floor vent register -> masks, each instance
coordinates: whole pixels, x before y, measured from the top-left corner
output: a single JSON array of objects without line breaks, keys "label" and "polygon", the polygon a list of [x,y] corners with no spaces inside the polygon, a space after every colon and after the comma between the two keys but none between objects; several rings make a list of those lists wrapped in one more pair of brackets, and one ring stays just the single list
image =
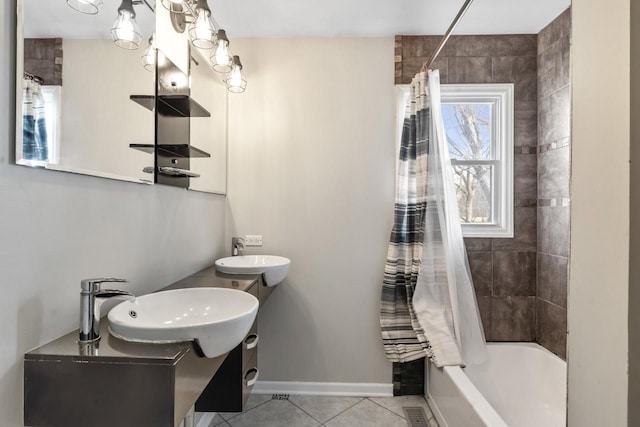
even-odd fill
[{"label": "floor vent register", "polygon": [[419,407],[402,407],[409,427],[429,427],[429,426],[426,414],[423,408]]}]

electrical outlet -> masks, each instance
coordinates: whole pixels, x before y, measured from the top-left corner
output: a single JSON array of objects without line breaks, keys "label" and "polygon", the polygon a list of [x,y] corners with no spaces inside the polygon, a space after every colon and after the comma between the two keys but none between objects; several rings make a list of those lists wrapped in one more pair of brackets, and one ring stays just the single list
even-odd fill
[{"label": "electrical outlet", "polygon": [[262,235],[246,235],[245,238],[245,246],[262,246]]}]

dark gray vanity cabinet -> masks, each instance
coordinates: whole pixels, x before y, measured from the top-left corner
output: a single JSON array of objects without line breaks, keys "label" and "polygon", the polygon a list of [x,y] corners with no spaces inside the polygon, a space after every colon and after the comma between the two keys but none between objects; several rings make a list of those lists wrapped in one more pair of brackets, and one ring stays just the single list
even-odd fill
[{"label": "dark gray vanity cabinet", "polygon": [[[258,318],[255,322],[243,341],[230,352],[216,373],[205,388],[195,404],[195,410],[199,412],[239,412],[243,410],[259,373],[258,362]],[[165,289],[175,289],[189,287],[202,287],[219,286],[246,291],[258,298],[260,309],[275,288],[266,286],[262,276],[252,275],[228,275],[216,272],[213,266],[194,274],[170,286]]]},{"label": "dark gray vanity cabinet", "polygon": [[[195,408],[197,412],[241,412],[244,408],[259,374],[258,363],[258,344],[259,340],[258,329],[258,320],[256,319],[250,331],[241,344],[232,350],[205,389],[196,403]],[[252,287],[246,291],[258,297],[261,307],[273,288],[266,287],[261,276]]]},{"label": "dark gray vanity cabinet", "polygon": [[[101,324],[101,340],[93,344],[77,344],[77,330],[29,352],[24,356],[24,426],[73,427],[177,427],[193,404],[198,412],[242,412],[258,375],[257,356],[258,338],[257,319],[243,341],[227,355],[209,359],[202,357],[196,344],[189,342],[170,344],[149,344],[129,342],[116,338],[108,332],[108,321]],[[257,297],[261,307],[273,289],[264,285],[263,277],[255,275],[224,275],[216,273],[215,268],[211,266],[173,284],[162,290],[201,287],[223,287],[248,292]]]},{"label": "dark gray vanity cabinet", "polygon": [[[177,427],[190,409],[213,389],[211,383],[220,369],[236,369],[233,364],[240,360],[241,368],[255,367],[257,373],[257,326],[256,322],[244,341],[230,353],[216,358],[204,358],[194,342],[167,344],[149,344],[129,342],[114,337],[108,331],[108,321],[101,323],[101,340],[93,344],[77,344],[78,330],[72,332],[25,354],[24,361],[24,426],[71,427]],[[212,266],[167,287],[162,290],[198,287],[221,287],[250,292],[262,302],[268,294],[259,276],[219,276]],[[243,384],[239,381],[216,382],[216,390],[223,390],[222,395],[234,396],[238,384]],[[251,388],[245,388],[239,392],[244,394],[241,405],[245,403]],[[254,371],[249,371],[249,382],[252,377]]]},{"label": "dark gray vanity cabinet", "polygon": [[225,355],[215,358],[202,358],[192,342],[169,344],[143,344],[124,341],[109,335],[106,321],[101,324],[101,340],[93,344],[77,344],[78,332],[73,332],[26,354],[24,360],[24,426],[71,427],[174,427],[178,425],[225,359]]}]

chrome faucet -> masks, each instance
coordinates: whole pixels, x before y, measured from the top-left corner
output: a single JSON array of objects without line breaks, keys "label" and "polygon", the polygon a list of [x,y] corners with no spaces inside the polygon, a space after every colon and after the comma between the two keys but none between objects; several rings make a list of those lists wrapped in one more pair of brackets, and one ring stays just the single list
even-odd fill
[{"label": "chrome faucet", "polygon": [[96,279],[85,279],[81,281],[80,308],[80,322],[79,343],[89,343],[98,341],[100,338],[100,309],[103,303],[108,299],[125,299],[131,301],[135,300],[135,296],[129,292],[120,290],[110,289],[101,290],[101,284],[114,282],[123,283],[128,281],[124,279],[108,278],[100,278]]},{"label": "chrome faucet", "polygon": [[245,240],[239,237],[232,237],[232,256],[236,256],[239,255],[239,250],[244,250],[245,246]]}]

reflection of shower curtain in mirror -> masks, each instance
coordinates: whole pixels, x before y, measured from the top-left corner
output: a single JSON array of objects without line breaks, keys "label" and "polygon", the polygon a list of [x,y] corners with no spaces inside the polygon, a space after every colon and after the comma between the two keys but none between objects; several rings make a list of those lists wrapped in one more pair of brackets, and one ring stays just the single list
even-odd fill
[{"label": "reflection of shower curtain in mirror", "polygon": [[23,86],[23,159],[30,160],[46,161],[48,158],[48,141],[46,123],[46,114],[44,98],[42,95],[40,83],[32,79],[23,79]]}]

